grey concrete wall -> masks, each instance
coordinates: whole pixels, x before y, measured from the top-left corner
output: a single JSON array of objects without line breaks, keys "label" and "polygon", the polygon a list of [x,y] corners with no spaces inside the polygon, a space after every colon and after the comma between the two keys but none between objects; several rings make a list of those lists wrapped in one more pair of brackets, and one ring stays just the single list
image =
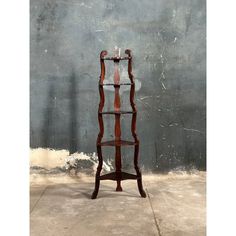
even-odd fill
[{"label": "grey concrete wall", "polygon": [[[31,0],[31,25],[30,29],[31,41],[30,117],[30,136],[31,148],[44,147],[56,149],[69,149],[71,153],[76,151],[95,152],[96,148],[95,144],[98,131],[97,116],[97,110],[99,98],[97,82],[100,73],[99,56],[100,51],[104,49],[112,52],[115,44],[123,49],[129,48],[133,51],[134,59],[134,65],[133,72],[137,82],[136,101],[138,112],[137,130],[141,143],[140,158],[145,170],[166,170],[181,166],[205,169],[206,147],[206,12],[205,0],[112,0],[90,0],[86,1],[74,0]],[[129,168],[132,163],[132,147],[126,147],[122,152],[125,168]],[[105,137],[112,139],[114,121],[112,117],[105,119]],[[128,116],[122,119],[123,138],[130,138],[130,120]],[[106,109],[113,107],[113,92],[107,90]],[[122,95],[123,101],[122,105],[126,110],[129,104],[124,101],[128,96],[128,91],[123,91]],[[105,158],[112,157],[112,147],[105,151]],[[110,63],[107,79],[111,79],[113,67]],[[125,63],[121,68],[121,73],[127,79]]]}]

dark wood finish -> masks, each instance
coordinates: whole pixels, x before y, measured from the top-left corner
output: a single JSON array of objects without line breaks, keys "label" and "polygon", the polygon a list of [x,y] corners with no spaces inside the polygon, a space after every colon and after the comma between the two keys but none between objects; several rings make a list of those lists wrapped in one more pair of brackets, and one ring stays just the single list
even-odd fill
[{"label": "dark wood finish", "polygon": [[118,111],[113,111],[99,112],[101,114],[112,114],[116,115],[125,114],[132,114],[136,112],[137,111],[124,111],[116,110]]},{"label": "dark wood finish", "polygon": [[107,83],[103,84],[98,84],[101,86],[119,86],[128,85],[132,85],[132,83],[122,83],[118,84],[112,83]]},{"label": "dark wood finish", "polygon": [[132,141],[120,140],[108,140],[110,141],[106,141],[99,143],[98,144],[98,145],[103,146],[125,146],[136,145],[138,144]]},{"label": "dark wood finish", "polygon": [[128,60],[132,58],[130,57],[103,57],[104,60],[110,60],[117,61],[124,60]]},{"label": "dark wood finish", "polygon": [[[100,176],[100,180],[112,180],[117,181],[117,177],[116,172],[111,172],[113,173],[110,173]],[[132,179],[136,179],[138,178],[137,175],[132,174],[124,172],[121,172],[121,180]]]},{"label": "dark wood finish", "polygon": [[[95,178],[95,188],[91,198],[94,199],[96,198],[98,193],[100,184],[100,180],[113,180],[117,182],[116,191],[122,191],[121,182],[123,180],[132,179],[136,179],[138,187],[141,197],[146,197],[146,193],[143,189],[142,182],[142,175],[138,165],[139,149],[139,140],[136,133],[136,124],[137,112],[134,101],[135,87],[134,77],[132,73],[132,60],[131,51],[128,49],[124,52],[128,55],[125,57],[106,57],[108,51],[103,51],[100,53],[101,75],[100,73],[99,87],[100,101],[98,111],[99,133],[97,139],[97,147],[98,161],[99,161]],[[101,172],[103,163],[102,150],[102,146],[115,146],[115,165],[116,169],[115,172],[106,174],[101,176]],[[134,146],[134,166],[136,173],[136,175],[124,172],[122,172],[121,146]],[[114,129],[115,139],[108,141],[102,141],[104,132],[103,115],[105,114],[110,114],[115,115],[115,122]],[[121,133],[120,118],[122,114],[132,114],[131,131],[134,141],[121,140]],[[125,85],[130,86],[130,104],[133,111],[124,111],[120,110],[120,97],[119,90],[121,85]],[[115,90],[114,97],[114,111],[103,111],[105,101],[105,97],[104,93],[103,86],[114,86]],[[105,74],[105,64],[104,60],[113,60],[115,65],[114,76],[114,83],[110,83],[104,84]],[[130,83],[120,83],[119,66],[119,60],[128,60],[128,72]]]}]

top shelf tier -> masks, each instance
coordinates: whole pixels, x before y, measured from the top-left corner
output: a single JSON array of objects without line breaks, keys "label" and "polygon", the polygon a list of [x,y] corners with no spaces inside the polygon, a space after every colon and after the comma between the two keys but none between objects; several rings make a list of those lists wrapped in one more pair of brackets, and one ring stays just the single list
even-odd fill
[{"label": "top shelf tier", "polygon": [[104,57],[101,59],[106,60],[110,60],[117,61],[124,60],[128,60],[132,58],[133,57]]}]

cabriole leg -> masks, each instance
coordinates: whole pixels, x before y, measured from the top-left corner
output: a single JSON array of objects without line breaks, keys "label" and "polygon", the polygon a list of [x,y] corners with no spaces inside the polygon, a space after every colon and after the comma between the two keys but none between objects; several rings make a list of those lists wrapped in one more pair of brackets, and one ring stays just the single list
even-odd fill
[{"label": "cabriole leg", "polygon": [[135,145],[134,158],[134,165],[137,175],[137,183],[138,187],[141,197],[145,198],[146,196],[146,194],[144,190],[143,191],[142,179],[142,175],[140,170],[138,166],[138,159],[139,149],[139,145]]},{"label": "cabriole leg", "polygon": [[98,165],[95,178],[95,188],[93,193],[91,197],[91,199],[96,199],[99,189],[100,183],[100,175],[102,168],[103,164],[103,160],[101,146],[97,146],[97,151],[99,164]]}]

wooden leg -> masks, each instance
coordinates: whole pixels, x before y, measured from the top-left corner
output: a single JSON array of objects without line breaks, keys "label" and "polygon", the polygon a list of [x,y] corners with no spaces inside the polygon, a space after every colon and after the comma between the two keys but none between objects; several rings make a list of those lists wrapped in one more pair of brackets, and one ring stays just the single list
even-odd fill
[{"label": "wooden leg", "polygon": [[93,193],[91,197],[91,199],[96,199],[99,189],[100,183],[100,175],[102,168],[103,164],[103,160],[101,146],[97,146],[97,151],[99,164],[98,164],[95,180],[95,188]]},{"label": "wooden leg", "polygon": [[121,150],[120,146],[117,146],[115,149],[115,158],[116,170],[116,174],[117,184],[116,191],[122,191],[121,182]]},{"label": "wooden leg", "polygon": [[137,183],[138,187],[141,197],[145,198],[146,196],[146,194],[144,190],[143,191],[142,180],[142,175],[140,170],[138,166],[138,159],[139,149],[139,145],[135,145],[134,158],[134,165],[137,175]]}]

